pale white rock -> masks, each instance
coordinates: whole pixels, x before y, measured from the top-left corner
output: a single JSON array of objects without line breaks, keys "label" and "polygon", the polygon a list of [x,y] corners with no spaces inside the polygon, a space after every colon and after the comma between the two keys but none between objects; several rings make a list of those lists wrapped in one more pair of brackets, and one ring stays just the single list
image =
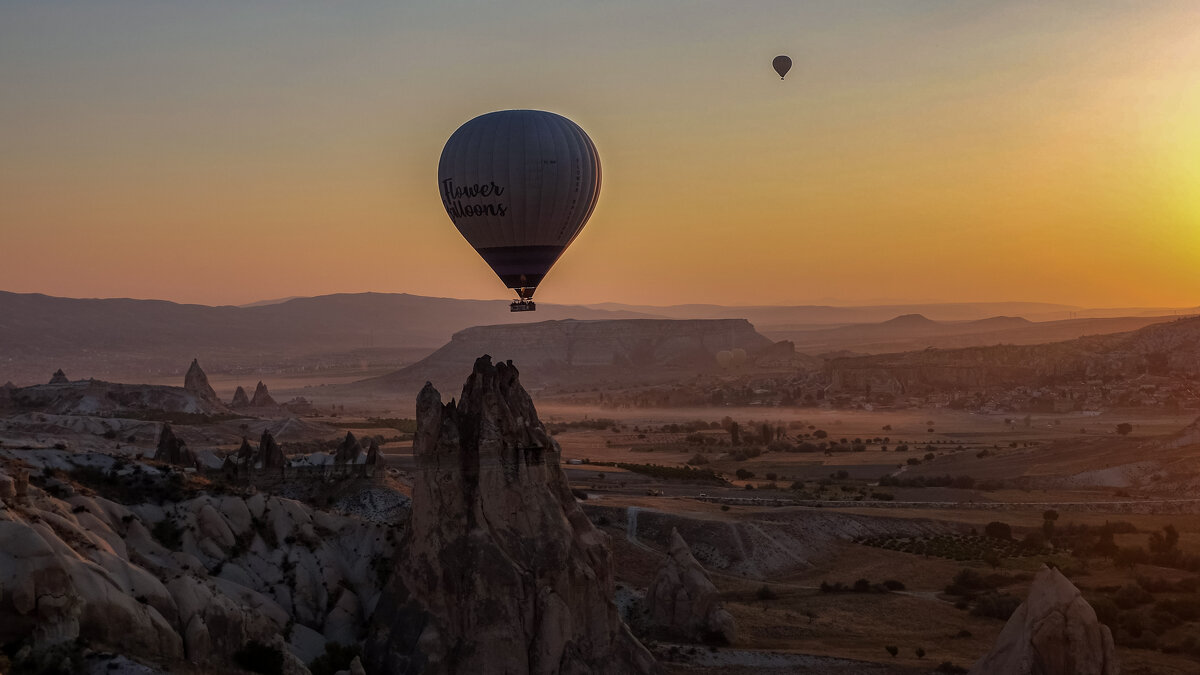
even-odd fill
[{"label": "pale white rock", "polygon": [[646,601],[651,625],[672,635],[695,641],[721,641],[732,644],[736,637],[736,628],[733,616],[720,604],[718,591],[678,531],[673,528],[668,556],[647,591]]},{"label": "pale white rock", "polygon": [[1117,675],[1119,667],[1110,630],[1098,620],[1095,612],[1072,583],[1057,570],[1043,567],[1036,575],[1026,600],[1014,613],[1003,629],[993,649],[972,667],[969,675]]}]

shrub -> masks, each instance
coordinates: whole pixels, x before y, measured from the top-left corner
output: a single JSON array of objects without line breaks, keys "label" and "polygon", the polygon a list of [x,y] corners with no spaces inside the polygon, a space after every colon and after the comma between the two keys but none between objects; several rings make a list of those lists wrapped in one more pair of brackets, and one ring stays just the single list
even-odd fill
[{"label": "shrub", "polygon": [[883,581],[883,585],[887,590],[892,591],[901,591],[905,590],[905,586],[902,582],[892,579]]},{"label": "shrub", "polygon": [[240,667],[245,670],[266,675],[282,675],[284,657],[280,650],[262,643],[256,640],[252,640],[234,653],[234,662]]},{"label": "shrub", "polygon": [[779,596],[767,585],[765,584],[759,588],[756,593],[756,598],[763,601],[776,599]]},{"label": "shrub", "polygon": [[893,645],[885,646],[885,650],[893,657],[896,657],[898,654],[898,647]]},{"label": "shrub", "polygon": [[743,468],[739,468],[736,472],[736,477],[740,480],[746,480],[754,477],[755,475],[753,472]]},{"label": "shrub", "polygon": [[975,606],[971,611],[971,615],[994,618],[1007,621],[1021,603],[1020,598],[1007,594],[989,593],[979,597]]},{"label": "shrub", "polygon": [[351,662],[355,657],[360,655],[360,648],[356,645],[345,645],[335,642],[326,643],[325,653],[313,660],[308,666],[312,675],[333,675],[339,671],[348,670]]},{"label": "shrub", "polygon": [[985,536],[996,539],[1007,540],[1012,540],[1012,535],[1011,526],[1006,523],[998,521],[992,521],[985,526],[984,532]]},{"label": "shrub", "polygon": [[173,519],[169,517],[165,517],[164,519],[155,524],[151,530],[152,536],[162,545],[166,548],[173,551],[180,551],[182,543],[183,530],[177,525]]}]

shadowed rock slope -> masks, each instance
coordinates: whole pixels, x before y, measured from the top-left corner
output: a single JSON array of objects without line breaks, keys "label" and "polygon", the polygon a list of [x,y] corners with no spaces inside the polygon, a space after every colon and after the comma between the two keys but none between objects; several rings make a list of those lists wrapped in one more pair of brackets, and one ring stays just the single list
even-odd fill
[{"label": "shadowed rock slope", "polygon": [[657,672],[655,661],[621,621],[613,599],[614,585],[608,537],[593,526],[573,497],[559,463],[560,449],[541,424],[512,364],[493,365],[487,356],[478,359],[458,401],[443,405],[439,392],[428,384],[417,397],[417,431],[413,446],[417,467],[411,529],[395,568],[396,576],[381,602],[367,647],[368,672],[409,673],[508,673],[619,674]]}]

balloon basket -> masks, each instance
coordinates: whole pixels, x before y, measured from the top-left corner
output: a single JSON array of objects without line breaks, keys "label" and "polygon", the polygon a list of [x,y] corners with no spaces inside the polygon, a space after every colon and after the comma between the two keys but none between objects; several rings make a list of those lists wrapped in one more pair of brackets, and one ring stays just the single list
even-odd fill
[{"label": "balloon basket", "polygon": [[527,299],[521,299],[510,302],[510,312],[517,312],[536,311],[536,304],[534,301]]}]

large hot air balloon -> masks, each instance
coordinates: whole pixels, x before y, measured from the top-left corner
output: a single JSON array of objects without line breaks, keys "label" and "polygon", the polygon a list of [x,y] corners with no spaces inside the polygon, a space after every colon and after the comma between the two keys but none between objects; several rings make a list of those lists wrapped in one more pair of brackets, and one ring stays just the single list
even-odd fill
[{"label": "large hot air balloon", "polygon": [[439,188],[447,213],[465,239],[493,269],[506,286],[516,290],[519,298],[510,305],[513,312],[535,310],[532,295],[547,273],[586,223],[597,203],[602,175],[597,150],[588,135],[572,121],[554,113],[532,110],[506,110],[485,114],[470,120],[454,132],[443,149],[438,168]]},{"label": "large hot air balloon", "polygon": [[791,58],[785,55],[780,55],[773,58],[772,65],[774,69],[780,76],[781,80],[783,79],[792,67],[792,62]]}]

